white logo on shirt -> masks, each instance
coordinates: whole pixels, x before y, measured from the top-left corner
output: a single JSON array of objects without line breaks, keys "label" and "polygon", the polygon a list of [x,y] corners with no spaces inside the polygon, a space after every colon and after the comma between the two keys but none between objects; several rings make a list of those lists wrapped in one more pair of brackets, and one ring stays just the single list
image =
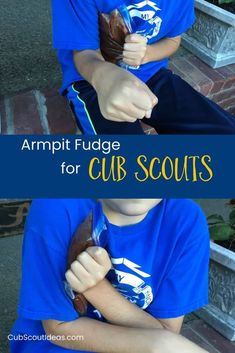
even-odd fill
[{"label": "white logo on shirt", "polygon": [[[146,284],[143,278],[147,278],[152,277],[148,274],[140,270],[140,266],[136,264],[125,258],[112,258],[111,260],[113,265],[112,269],[115,274],[112,279],[112,283],[115,288],[121,293],[131,302],[136,304],[143,309],[145,309],[152,302],[153,298],[152,288]],[[129,269],[140,276],[137,276],[128,272],[120,270],[123,266]]]},{"label": "white logo on shirt", "polygon": [[[157,14],[161,9],[157,7],[156,3],[152,1],[146,1],[146,0],[138,3],[127,6],[130,15],[133,20],[136,18],[140,20],[147,21],[150,26],[149,27],[147,31],[147,33],[142,33],[142,31],[139,32],[139,34],[144,34],[146,38],[150,39],[158,35],[159,32],[161,27],[162,21],[162,20]],[[137,32],[135,33],[138,33],[138,29],[137,27]]]}]

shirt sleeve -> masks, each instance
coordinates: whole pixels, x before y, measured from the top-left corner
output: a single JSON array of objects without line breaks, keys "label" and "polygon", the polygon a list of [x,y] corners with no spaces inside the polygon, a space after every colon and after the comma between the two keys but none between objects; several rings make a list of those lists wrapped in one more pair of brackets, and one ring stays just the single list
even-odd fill
[{"label": "shirt sleeve", "polygon": [[175,318],[191,312],[207,304],[208,304],[208,281],[210,244],[206,221],[202,219],[205,223],[204,232],[200,233],[194,233],[190,238],[175,264],[166,275],[166,277],[163,281],[157,292],[154,301],[146,310],[156,318]]},{"label": "shirt sleeve", "polygon": [[20,295],[20,303],[18,311],[23,318],[35,320],[43,320],[52,319],[62,321],[68,321],[76,319],[78,315],[73,306],[73,304],[70,298],[65,291],[65,279],[64,275],[67,268],[67,256],[59,252],[48,244],[45,238],[36,233],[32,230],[28,230],[24,236],[22,267],[22,275]]},{"label": "shirt sleeve", "polygon": [[66,291],[65,274],[67,267],[67,256],[72,237],[79,224],[83,221],[92,208],[94,203],[90,200],[76,199],[67,200],[53,199],[45,200],[33,200],[26,222],[23,244],[22,261],[22,273],[19,305],[18,312],[22,318],[36,320],[43,320],[52,319],[62,321],[70,321],[78,318],[78,314],[73,305],[69,292]]},{"label": "shirt sleeve", "polygon": [[84,1],[76,0],[52,0],[52,7],[53,47],[57,49],[72,50],[80,50],[91,49],[95,50],[99,48],[99,40],[98,17],[98,11],[94,0],[88,0]]},{"label": "shirt sleeve", "polygon": [[191,0],[187,1],[184,1],[184,4],[178,13],[175,14],[176,18],[176,20],[175,24],[172,29],[168,32],[167,37],[175,37],[180,35],[187,31],[193,24],[195,20],[194,1],[195,0]]}]

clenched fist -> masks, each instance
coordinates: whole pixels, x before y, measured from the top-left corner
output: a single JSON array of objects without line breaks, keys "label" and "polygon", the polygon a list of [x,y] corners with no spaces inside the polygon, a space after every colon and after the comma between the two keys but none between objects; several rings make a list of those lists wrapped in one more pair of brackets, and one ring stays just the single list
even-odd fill
[{"label": "clenched fist", "polygon": [[119,122],[135,122],[137,119],[150,118],[153,107],[157,104],[158,100],[156,96],[151,91],[147,85],[131,73],[113,64],[106,64],[105,71],[103,72],[102,79],[99,75],[99,79],[94,84],[97,93],[100,110],[103,116],[108,120]]},{"label": "clenched fist", "polygon": [[144,37],[140,35],[136,34],[131,34],[126,37],[124,46],[123,57],[123,62],[131,66],[135,66],[137,67],[144,63],[145,58],[147,50],[147,39]]},{"label": "clenched fist", "polygon": [[92,287],[96,286],[100,281],[104,279],[107,273],[111,268],[111,262],[108,253],[104,248],[93,246],[86,249],[87,250],[78,255],[77,259],[72,263],[70,268],[65,274],[66,279],[74,291],[78,293],[83,293]]}]

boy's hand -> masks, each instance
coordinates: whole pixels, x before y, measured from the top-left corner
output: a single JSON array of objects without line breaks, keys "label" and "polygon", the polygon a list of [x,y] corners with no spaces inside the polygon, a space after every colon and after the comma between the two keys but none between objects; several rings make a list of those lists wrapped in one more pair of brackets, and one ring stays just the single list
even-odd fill
[{"label": "boy's hand", "polygon": [[123,62],[131,66],[135,66],[137,67],[144,63],[147,50],[147,39],[144,37],[140,35],[136,34],[131,34],[126,37],[124,46],[123,57]]},{"label": "boy's hand", "polygon": [[108,254],[104,248],[95,246],[85,249],[87,250],[78,255],[77,259],[72,263],[70,268],[65,274],[66,279],[74,291],[80,293],[84,292],[90,288],[95,286],[104,278],[111,267],[111,262]]},{"label": "boy's hand", "polygon": [[92,83],[96,90],[100,109],[103,116],[108,120],[119,122],[135,122],[137,119],[150,118],[153,107],[157,104],[158,100],[156,96],[151,91],[146,84],[129,72],[113,64],[105,63],[101,70],[97,70],[97,72]]}]

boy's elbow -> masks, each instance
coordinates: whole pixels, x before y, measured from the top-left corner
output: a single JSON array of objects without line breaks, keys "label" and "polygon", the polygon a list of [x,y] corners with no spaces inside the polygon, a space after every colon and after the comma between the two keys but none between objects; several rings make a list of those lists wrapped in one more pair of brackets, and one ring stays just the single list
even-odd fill
[{"label": "boy's elbow", "polygon": [[178,40],[177,46],[177,50],[179,48],[181,44],[182,38],[181,36],[177,37],[178,38],[177,42]]},{"label": "boy's elbow", "polygon": [[80,344],[79,340],[78,339],[75,343],[72,339],[71,341],[71,336],[73,336],[75,332],[71,331],[70,333],[70,322],[66,322],[54,320],[43,320],[42,323],[44,330],[48,340],[50,343],[55,345],[66,349],[79,350],[83,348]]},{"label": "boy's elbow", "polygon": [[175,37],[169,37],[168,40],[168,45],[172,46],[171,47],[172,53],[173,54],[179,49],[181,42],[181,36],[177,36]]},{"label": "boy's elbow", "polygon": [[60,331],[61,325],[63,322],[55,320],[43,320],[42,323],[44,330],[47,336],[51,336],[55,335],[55,336],[60,334]]},{"label": "boy's elbow", "polygon": [[91,58],[102,59],[104,60],[101,54],[100,49],[94,50],[90,49],[87,49],[83,50],[74,50],[73,53],[73,58],[75,62],[77,62],[83,59]]},{"label": "boy's elbow", "polygon": [[172,41],[174,45],[174,52],[175,52],[179,49],[181,42],[181,36],[176,36],[178,37],[171,38]]},{"label": "boy's elbow", "polygon": [[184,318],[184,316],[181,316],[181,317],[169,319],[159,319],[160,322],[163,327],[166,331],[169,331],[176,334],[180,334]]}]

